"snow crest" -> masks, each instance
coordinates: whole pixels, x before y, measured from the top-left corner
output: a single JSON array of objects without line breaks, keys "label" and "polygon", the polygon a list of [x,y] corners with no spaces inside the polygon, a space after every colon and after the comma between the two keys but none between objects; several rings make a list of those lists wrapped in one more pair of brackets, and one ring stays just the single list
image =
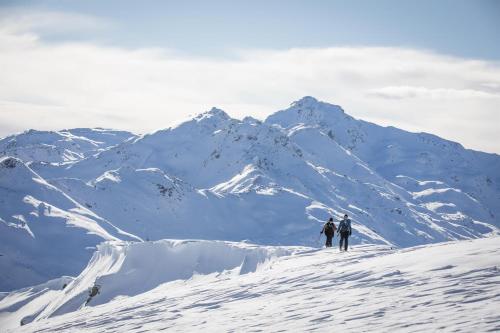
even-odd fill
[{"label": "snow crest", "polygon": [[[293,253],[291,249],[279,247],[265,247],[242,243],[215,241],[189,240],[162,240],[153,242],[106,242],[99,245],[87,267],[78,277],[71,281],[65,281],[69,284],[62,290],[52,292],[50,298],[44,298],[45,304],[40,304],[36,307],[30,306],[23,308],[24,303],[18,305],[19,311],[13,314],[8,322],[12,323],[12,318],[22,318],[24,324],[33,321],[60,315],[90,306],[95,306],[126,297],[130,297],[147,292],[165,283],[177,280],[188,280],[200,275],[218,274],[239,275],[255,272],[260,267],[269,263],[275,258]],[[12,299],[18,299],[26,303],[25,299],[14,296],[25,292],[21,291],[9,294],[9,306],[13,309]],[[99,286],[99,294],[89,299],[89,289],[95,285]],[[4,302],[0,302],[1,309]]]},{"label": "snow crest", "polygon": [[[499,269],[500,246],[497,238],[435,244],[397,250],[385,246],[365,245],[355,246],[348,252],[339,253],[337,249],[302,249],[291,255],[277,258],[265,269],[257,269],[255,273],[240,275],[238,266],[235,274],[198,275],[188,280],[181,280],[163,284],[152,290],[133,297],[123,298],[118,297],[105,304],[94,306],[105,293],[112,276],[116,276],[115,283],[126,277],[127,269],[134,275],[133,268],[145,267],[138,261],[132,267],[123,262],[109,269],[112,275],[102,276],[102,292],[83,309],[18,327],[15,332],[147,332],[251,332],[255,331],[276,332],[330,332],[338,330],[344,332],[498,332],[500,320],[498,310],[500,278]],[[184,243],[180,248],[170,243],[141,244],[143,250],[165,246],[169,249],[166,254],[177,249],[184,254],[193,252],[192,243]],[[172,271],[186,266],[193,268],[196,256],[186,255],[186,263],[172,266]],[[198,247],[214,255],[214,243],[198,243]],[[140,280],[131,279],[131,289],[147,281],[149,275],[143,274]],[[219,255],[231,257],[235,254],[223,250]],[[164,259],[156,264],[170,266]],[[151,278],[157,277],[153,269]]]}]

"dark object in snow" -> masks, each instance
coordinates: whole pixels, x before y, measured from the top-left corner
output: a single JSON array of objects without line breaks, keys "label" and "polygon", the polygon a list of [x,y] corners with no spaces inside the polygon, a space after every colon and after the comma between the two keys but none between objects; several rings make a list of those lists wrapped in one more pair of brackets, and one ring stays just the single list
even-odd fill
[{"label": "dark object in snow", "polygon": [[93,284],[95,285],[90,288],[89,287],[88,293],[89,291],[89,296],[85,303],[85,305],[87,305],[93,297],[94,297],[100,293],[100,290],[101,286],[97,284]]},{"label": "dark object in snow", "polygon": [[2,166],[6,168],[15,168],[17,163],[15,158],[7,158],[2,161]]}]

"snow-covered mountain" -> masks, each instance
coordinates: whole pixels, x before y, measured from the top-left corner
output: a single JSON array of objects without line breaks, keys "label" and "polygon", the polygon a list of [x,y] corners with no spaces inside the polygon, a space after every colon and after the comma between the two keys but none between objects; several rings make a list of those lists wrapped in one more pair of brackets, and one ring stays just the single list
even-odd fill
[{"label": "snow-covered mountain", "polygon": [[62,271],[75,276],[85,267],[85,263],[101,241],[123,239],[136,240],[140,239],[121,230],[81,205],[54,186],[49,184],[20,160],[12,157],[1,157],[0,163],[0,278],[2,291],[45,281],[50,277],[60,276]]},{"label": "snow-covered mountain", "polygon": [[[0,291],[23,287],[63,275],[74,274],[74,270],[61,267],[30,275],[31,263],[42,257],[49,263],[64,254],[87,253],[73,260],[82,268],[92,254],[84,249],[109,238],[155,240],[165,238],[239,241],[246,240],[259,244],[276,245],[317,245],[319,229],[328,216],[339,218],[347,212],[353,220],[353,242],[379,244],[404,247],[450,240],[477,238],[498,233],[500,210],[500,156],[467,150],[460,145],[429,134],[412,133],[389,127],[383,127],[350,117],[339,107],[306,97],[261,121],[249,117],[242,120],[232,119],[224,111],[214,108],[174,127],[141,136],[115,131],[83,129],[40,134],[30,131],[0,140],[1,155],[16,156],[3,158],[2,165],[15,164],[18,168],[0,167],[1,190],[14,199],[0,200],[1,227],[9,231],[0,233],[0,242],[11,245],[1,248],[0,267],[24,267],[24,279],[1,278]],[[80,225],[73,231],[86,238],[95,237],[90,242],[71,241],[64,235],[74,219],[70,213],[91,220],[92,228]],[[39,206],[60,208],[56,239],[44,233],[56,225],[45,219],[52,215]],[[26,245],[11,240],[21,236],[26,238]],[[107,234],[93,232],[99,225]]]},{"label": "snow-covered mountain", "polygon": [[85,157],[107,149],[124,141],[136,137],[132,133],[124,131],[119,131],[97,128],[92,129],[80,128],[67,130],[57,131],[43,131],[29,130],[23,133],[9,136],[0,141],[0,156],[10,156],[17,157],[25,161],[45,162],[52,163],[74,162],[80,160]]}]

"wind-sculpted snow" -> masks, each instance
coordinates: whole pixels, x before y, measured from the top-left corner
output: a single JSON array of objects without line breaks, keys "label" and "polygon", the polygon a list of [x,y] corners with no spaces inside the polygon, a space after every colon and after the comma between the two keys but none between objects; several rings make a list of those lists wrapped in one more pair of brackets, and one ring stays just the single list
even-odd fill
[{"label": "wind-sculpted snow", "polygon": [[[240,241],[245,239],[257,244],[318,246],[318,233],[324,221],[331,216],[338,221],[346,212],[353,221],[353,244],[384,244],[397,247],[404,247],[452,240],[477,238],[498,234],[500,210],[500,156],[466,150],[461,145],[424,133],[411,133],[358,120],[348,115],[340,107],[306,97],[262,121],[248,117],[242,120],[232,118],[222,110],[214,108],[178,125],[146,135],[132,136],[128,133],[104,130],[84,129],[45,133],[29,132],[0,141],[1,154],[15,153],[36,177],[18,175],[6,165],[0,173],[10,180],[0,189],[17,200],[0,200],[1,226],[9,229],[0,238],[33,237],[41,244],[54,243],[41,229],[51,227],[44,218],[38,225],[37,213],[25,208],[44,201],[64,211],[51,210],[68,221],[88,221],[81,218],[68,218],[67,211],[98,221],[99,226],[115,238],[154,240],[166,238]],[[6,266],[19,264],[17,252],[37,262],[36,253],[12,244],[0,260]],[[32,182],[52,189],[43,200],[32,192]],[[87,246],[75,241],[64,252],[82,251]],[[51,202],[62,195],[73,204],[61,207]],[[66,160],[60,153],[67,148],[79,156]],[[48,262],[57,257],[52,253],[45,253]],[[57,270],[58,274],[74,274],[74,271]],[[82,268],[90,254],[78,263]],[[106,134],[114,139],[105,141]],[[55,273],[45,277],[55,278]]]},{"label": "wind-sculpted snow", "polygon": [[[99,297],[110,299],[102,294],[93,298],[87,307],[58,316],[36,321],[8,332],[176,332],[206,331],[211,332],[306,332],[310,331],[327,332],[496,332],[500,330],[498,307],[500,300],[500,256],[499,237],[430,245],[398,250],[372,245],[356,246],[346,253],[341,253],[336,249],[301,249],[292,255],[280,257],[252,273],[239,276],[239,266],[235,271],[196,276],[187,280],[171,281],[133,297],[118,297],[105,303],[99,301]],[[142,254],[152,254],[148,250],[163,243],[141,244],[141,260],[118,265],[112,275],[102,277],[102,292],[106,294],[106,288],[114,288],[110,281],[115,281],[122,289],[126,270],[130,272],[129,284],[132,291],[149,283],[145,272],[136,272],[133,268],[142,269],[149,266],[140,262],[155,260],[159,268],[152,268],[152,280],[163,269],[161,263],[170,264],[172,257],[168,252],[160,258],[144,258]],[[185,253],[186,262],[171,268],[188,267],[186,277],[190,276],[193,266],[193,254]],[[225,254],[206,248],[206,253],[212,256]],[[142,274],[144,279],[135,279]]]},{"label": "wind-sculpted snow", "polygon": [[59,291],[65,288],[74,278],[67,276],[62,277],[48,281],[38,285],[21,289],[8,293],[9,292],[0,293],[0,326],[4,329],[20,326],[33,321],[44,309],[49,302],[57,295]]},{"label": "wind-sculpted snow", "polygon": [[[256,271],[261,265],[269,265],[275,258],[290,254],[298,249],[256,246],[251,244],[193,240],[160,240],[162,241],[137,243],[123,242],[108,242],[100,245],[84,271],[76,279],[63,281],[68,285],[63,289],[61,281],[53,281],[49,286],[43,285],[13,292],[0,302],[0,311],[13,312],[3,320],[5,327],[18,327],[21,320],[26,324],[34,320],[38,320],[76,311],[85,307],[91,307],[148,292],[165,283],[177,280],[196,279],[197,275],[221,274],[225,276],[247,274]],[[100,285],[99,293],[87,302],[89,296],[88,289],[95,285]],[[37,294],[51,290],[50,297],[36,298]]]}]

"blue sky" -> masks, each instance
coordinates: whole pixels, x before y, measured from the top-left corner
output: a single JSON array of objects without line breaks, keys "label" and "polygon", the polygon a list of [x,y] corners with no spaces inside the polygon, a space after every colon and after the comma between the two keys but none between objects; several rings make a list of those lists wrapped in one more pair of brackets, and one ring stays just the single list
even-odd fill
[{"label": "blue sky", "polygon": [[482,59],[500,59],[500,2],[493,0],[470,1],[466,0],[416,1],[399,0],[361,1],[327,1],[323,0],[309,1],[285,0],[223,1],[155,1],[91,0],[80,1],[68,0],[53,0],[19,1],[3,1],[4,8],[24,7],[36,10],[72,12],[98,17],[111,22],[112,28],[98,34],[86,32],[75,35],[65,33],[64,28],[45,34],[46,39],[87,39],[127,47],[159,47],[175,49],[193,54],[226,56],[228,51],[247,48],[262,48],[283,49],[297,47],[366,46],[397,46],[428,49],[447,54]]},{"label": "blue sky", "polygon": [[137,132],[146,132],[161,128],[214,106],[221,107],[234,117],[249,115],[262,118],[305,95],[342,105],[346,111],[356,117],[413,131],[426,131],[457,141],[470,148],[500,153],[500,110],[500,1],[163,1],[68,1],[64,0],[0,1],[0,65],[3,69],[0,78],[0,136],[33,127],[43,129],[83,126],[98,126],[128,129]]}]

